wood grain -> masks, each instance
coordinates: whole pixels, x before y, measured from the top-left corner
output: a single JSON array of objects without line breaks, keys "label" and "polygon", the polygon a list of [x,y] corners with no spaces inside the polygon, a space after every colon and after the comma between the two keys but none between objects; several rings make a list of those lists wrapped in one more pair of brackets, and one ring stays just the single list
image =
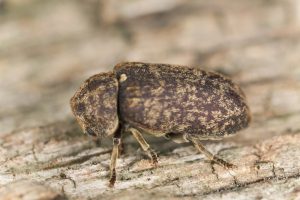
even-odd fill
[{"label": "wood grain", "polygon": [[[300,122],[300,22],[299,18],[300,5],[298,1],[241,1],[235,0],[189,1],[185,0],[167,1],[154,1],[127,0],[122,2],[115,0],[61,1],[7,0],[0,2],[0,173],[0,199],[121,199],[212,199],[300,199]],[[204,69],[218,71],[230,77],[241,86],[247,97],[253,116],[253,121],[248,129],[240,132],[237,136],[218,142],[206,142],[208,149],[219,156],[239,166],[236,170],[225,170],[218,166],[210,163],[191,146],[177,144],[161,139],[147,137],[146,139],[159,154],[159,166],[154,169],[131,135],[124,138],[124,151],[119,158],[117,171],[119,175],[114,189],[107,188],[112,142],[110,138],[99,141],[95,141],[83,135],[71,114],[69,100],[81,83],[89,76],[104,71],[111,71],[114,65],[123,61],[135,61],[198,66]]]}]

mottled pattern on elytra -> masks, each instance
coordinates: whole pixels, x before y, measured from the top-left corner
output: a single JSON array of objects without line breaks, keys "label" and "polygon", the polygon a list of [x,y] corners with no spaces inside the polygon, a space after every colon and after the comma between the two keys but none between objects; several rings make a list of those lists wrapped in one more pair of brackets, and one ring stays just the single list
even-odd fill
[{"label": "mottled pattern on elytra", "polygon": [[128,123],[138,128],[141,128],[157,136],[163,135],[167,133],[180,134],[186,133],[192,135],[202,138],[216,138],[234,133],[248,125],[250,118],[249,110],[246,104],[244,95],[240,88],[229,79],[219,74],[214,73],[192,68],[163,64],[131,63],[121,63],[115,67],[115,72],[119,80],[119,110],[120,120]]},{"label": "mottled pattern on elytra", "polygon": [[71,101],[71,106],[72,110],[83,130],[88,134],[94,136],[98,136],[103,137],[114,133],[117,128],[119,123],[118,116],[117,104],[118,88],[118,82],[116,78],[114,73],[111,72],[107,73],[101,73],[93,76],[86,80],[72,98]]}]

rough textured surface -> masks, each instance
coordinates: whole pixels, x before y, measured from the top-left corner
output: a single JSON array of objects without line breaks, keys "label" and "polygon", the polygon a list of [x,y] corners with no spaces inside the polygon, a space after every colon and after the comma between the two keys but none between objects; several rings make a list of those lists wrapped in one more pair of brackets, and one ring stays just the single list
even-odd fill
[{"label": "rough textured surface", "polygon": [[[294,159],[300,157],[300,134],[289,135],[274,137],[254,145],[242,145],[232,142],[217,143],[208,145],[209,150],[240,167],[238,169],[226,170],[219,166],[206,161],[203,155],[199,155],[197,151],[191,146],[175,148],[173,143],[158,139],[152,146],[160,152],[159,167],[153,169],[150,162],[135,151],[138,147],[135,141],[127,140],[125,147],[126,153],[120,157],[118,170],[120,174],[114,189],[107,188],[108,181],[110,150],[111,141],[102,141],[101,148],[80,133],[79,128],[75,126],[75,122],[63,122],[43,127],[22,130],[1,137],[1,154],[6,156],[1,163],[1,185],[6,185],[13,181],[25,179],[35,180],[44,183],[58,191],[64,192],[67,196],[75,198],[100,197],[110,199],[111,195],[118,197],[117,193],[133,192],[137,194],[147,192],[171,198],[170,194],[176,197],[210,196],[227,195],[242,195],[244,189],[250,189],[260,183],[268,184],[295,184],[294,191],[290,195],[299,195],[297,181],[300,175],[299,167],[300,163],[299,159]],[[261,190],[261,195],[266,198],[268,194]]]},{"label": "rough textured surface", "polygon": [[31,200],[66,200],[67,198],[63,195],[58,192],[52,191],[54,190],[49,187],[47,187],[37,182],[22,180],[20,180],[6,185],[0,189],[1,197],[1,199],[12,200],[24,200],[22,199]]},{"label": "rough textured surface", "polygon": [[[49,200],[55,194],[71,199],[101,198],[106,199],[153,199],[192,199],[196,197],[206,199],[300,199],[299,157],[300,153],[300,56],[300,2],[293,0],[251,1],[229,0],[220,1],[216,0],[209,1],[167,0],[163,2],[159,1],[127,0],[121,2],[116,0],[59,1],[11,0],[1,0],[0,5],[0,176],[0,198],[5,199],[4,195],[17,195],[15,190],[8,189],[26,179],[34,185],[38,182],[41,186],[32,186],[38,190],[49,191]],[[71,114],[68,101],[81,83],[89,76],[104,71],[111,71],[115,64],[125,60],[197,66],[221,72],[229,76],[242,87],[246,94],[253,116],[253,121],[249,128],[239,133],[236,137],[215,143],[206,143],[208,149],[225,159],[240,166],[235,170],[227,171],[206,161],[193,147],[179,145],[160,139],[146,138],[159,154],[160,167],[153,169],[135,141],[129,136],[125,138],[124,151],[119,160],[119,168],[120,176],[113,190],[107,188],[109,161],[112,141],[108,139],[96,143],[83,135]],[[38,198],[39,192],[32,191]]]}]

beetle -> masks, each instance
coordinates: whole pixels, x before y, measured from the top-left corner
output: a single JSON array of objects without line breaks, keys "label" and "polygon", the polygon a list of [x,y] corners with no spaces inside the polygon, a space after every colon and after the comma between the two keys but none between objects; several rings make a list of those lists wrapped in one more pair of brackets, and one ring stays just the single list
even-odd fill
[{"label": "beetle", "polygon": [[107,72],[94,75],[86,80],[70,101],[72,111],[84,132],[89,135],[101,138],[109,136],[113,138],[113,146],[111,158],[109,186],[114,186],[116,179],[116,164],[121,137],[126,132],[130,132],[138,142],[142,148],[151,158],[153,165],[157,165],[158,161],[156,153],[144,139],[143,134],[148,134],[158,137],[165,137],[179,143],[190,142],[202,153],[212,161],[226,168],[232,168],[236,166],[225,161],[209,152],[201,143],[202,140],[216,140],[233,135],[242,129],[247,127],[251,119],[250,111],[243,91],[230,79],[218,73],[203,70],[184,66],[136,62],[124,62],[116,65],[112,72]]}]

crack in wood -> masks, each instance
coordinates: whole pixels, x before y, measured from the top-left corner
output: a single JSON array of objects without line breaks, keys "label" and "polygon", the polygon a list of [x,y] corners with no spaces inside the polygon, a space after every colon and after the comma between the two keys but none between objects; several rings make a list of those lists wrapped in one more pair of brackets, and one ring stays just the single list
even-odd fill
[{"label": "crack in wood", "polygon": [[244,189],[244,188],[253,184],[269,181],[278,180],[285,180],[294,178],[298,178],[300,177],[300,173],[299,173],[284,177],[271,177],[258,179],[254,181],[242,183],[240,183],[237,185],[231,186],[229,185],[224,187],[218,188],[218,189],[207,192],[194,194],[178,195],[176,196],[181,197],[200,196],[210,195],[212,195],[211,194],[228,192],[231,191],[235,191],[239,189]]},{"label": "crack in wood", "polygon": [[64,167],[82,163],[88,160],[93,157],[98,156],[109,153],[111,153],[111,150],[108,150],[104,151],[97,153],[90,154],[86,155],[76,158],[72,159],[68,161],[57,163],[53,163],[47,164],[39,169],[42,170],[46,170],[51,169]]}]

